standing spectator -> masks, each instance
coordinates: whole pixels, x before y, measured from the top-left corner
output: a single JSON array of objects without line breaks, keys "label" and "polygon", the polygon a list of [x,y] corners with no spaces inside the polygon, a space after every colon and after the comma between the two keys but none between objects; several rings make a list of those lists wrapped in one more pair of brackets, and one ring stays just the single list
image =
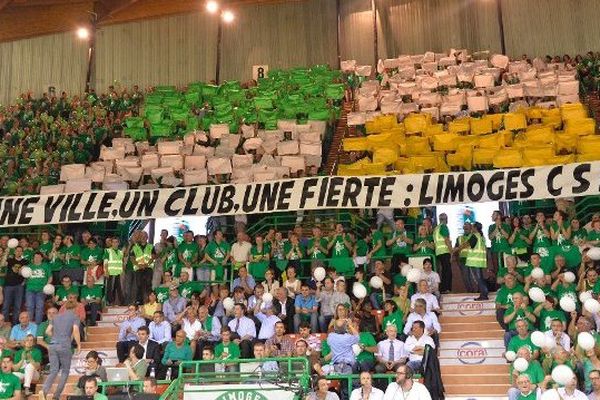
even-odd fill
[{"label": "standing spectator", "polygon": [[60,257],[63,262],[63,268],[60,273],[60,277],[69,276],[73,282],[76,282],[80,284],[83,282],[84,272],[81,266],[80,257],[80,249],[79,245],[74,243],[74,238],[70,235],[65,235],[63,242],[63,246],[60,250]]},{"label": "standing spectator", "polygon": [[145,320],[138,315],[138,305],[130,305],[127,310],[126,319],[121,322],[118,337],[118,341],[116,346],[118,359],[120,363],[123,363],[127,356],[130,348],[138,340],[137,333],[139,328],[145,325]]},{"label": "standing spectator", "polygon": [[101,307],[103,295],[102,292],[102,285],[95,285],[95,279],[91,276],[87,274],[86,281],[86,285],[81,288],[81,302],[90,316],[88,326],[95,326],[97,323],[98,317]]},{"label": "standing spectator", "polygon": [[395,371],[399,365],[406,363],[407,355],[404,349],[404,343],[396,338],[398,333],[396,325],[388,325],[386,328],[386,338],[377,344],[378,351],[377,362],[375,369],[377,373],[387,373]]},{"label": "standing spectator", "polygon": [[387,388],[384,395],[384,400],[431,400],[431,396],[427,388],[422,384],[413,380],[413,370],[407,365],[399,366],[396,372],[396,381],[391,383]]},{"label": "standing spectator", "polygon": [[493,212],[492,217],[493,224],[488,227],[488,237],[491,242],[491,249],[492,271],[497,272],[503,264],[503,254],[511,254],[511,247],[509,243],[509,239],[512,233],[510,225],[504,222],[503,214],[497,210]]},{"label": "standing spectator", "polygon": [[130,252],[130,256],[134,269],[134,285],[133,289],[136,294],[136,300],[140,305],[147,298],[148,294],[152,289],[153,264],[156,257],[153,245],[148,242],[148,234],[144,231],[139,231],[138,235],[138,239],[133,245]]},{"label": "standing spectator", "polygon": [[465,264],[468,267],[472,277],[477,284],[479,289],[480,295],[475,301],[484,301],[488,299],[488,291],[487,284],[483,276],[483,272],[487,267],[487,256],[485,240],[482,234],[482,227],[479,222],[475,222],[472,227],[473,234],[467,242],[469,247],[468,246],[467,258]]},{"label": "standing spectator", "polygon": [[[267,279],[266,275],[268,271],[271,251],[270,243],[264,241],[263,237],[260,233],[255,236],[255,245],[251,247],[249,269],[249,273],[258,280]],[[269,287],[265,287],[265,291],[270,292],[275,288],[272,287],[274,276],[272,269],[270,279],[266,280],[263,284],[266,282]],[[274,296],[274,291],[272,293]]]},{"label": "standing spectator", "polygon": [[[197,270],[199,261],[199,250],[197,245],[194,240],[194,236],[193,231],[189,230],[184,233],[183,238],[183,242],[179,244],[177,248],[178,256],[179,261],[182,269],[188,273],[190,277],[194,277],[194,272]],[[195,278],[199,280],[198,276]]]},{"label": "standing spectator", "polygon": [[452,280],[451,259],[450,254],[452,247],[449,230],[447,225],[448,221],[447,214],[443,213],[439,215],[439,222],[433,231],[433,238],[435,246],[435,252],[439,265],[438,271],[441,275],[442,282],[440,288],[442,294],[450,292],[452,289]]},{"label": "standing spectator", "polygon": [[237,232],[237,240],[231,247],[231,257],[233,266],[233,270],[236,270],[243,266],[246,266],[251,259],[251,253],[252,247],[251,243],[246,240],[247,235],[242,232]]},{"label": "standing spectator", "polygon": [[206,260],[212,265],[213,271],[211,271],[211,281],[223,281],[225,277],[225,267],[230,256],[230,246],[224,239],[222,231],[216,230],[214,234],[214,239],[207,244],[205,255]]},{"label": "standing spectator", "polygon": [[94,283],[98,283],[102,284],[104,281],[104,277],[105,273],[103,265],[103,260],[104,252],[102,248],[98,247],[96,239],[90,238],[87,242],[85,247],[81,250],[81,261],[82,267],[86,268],[85,276],[83,281],[87,282],[87,276],[91,276],[94,280]]},{"label": "standing spectator", "polygon": [[162,311],[158,311],[154,313],[153,320],[149,325],[149,329],[150,333],[149,338],[159,344],[164,348],[172,339],[172,329],[171,325],[165,320],[164,315]]},{"label": "standing spectator", "polygon": [[6,321],[11,320],[10,316],[12,308],[12,322],[14,326],[17,323],[22,305],[24,294],[24,278],[21,276],[20,271],[22,267],[28,264],[27,260],[23,258],[23,248],[19,246],[14,249],[14,256],[7,259],[7,269],[5,281],[5,285],[3,289],[4,300],[3,307],[3,314]]},{"label": "standing spectator", "polygon": [[368,371],[363,371],[360,375],[360,381],[361,387],[353,390],[350,397],[350,400],[383,400],[384,396],[384,392],[377,388],[372,386],[372,374]]},{"label": "standing spectator", "polygon": [[121,276],[125,268],[124,261],[124,254],[122,249],[120,249],[119,237],[112,237],[110,240],[110,247],[106,249],[105,253],[104,262],[105,271],[107,276],[106,295],[106,300],[109,305],[122,305],[124,301],[123,291],[121,287]]},{"label": "standing spectator", "polygon": [[468,253],[468,249],[461,246],[465,243],[468,242],[471,237],[472,233],[472,226],[470,222],[466,221],[463,225],[463,234],[458,236],[456,240],[455,252],[457,253],[458,262],[461,273],[465,287],[466,291],[470,293],[475,292],[476,286],[472,278],[471,273],[469,269],[466,265],[466,261]]},{"label": "standing spectator", "polygon": [[433,265],[431,259],[427,258],[428,259],[423,260],[423,270],[421,274],[421,278],[427,282],[429,289],[439,302],[440,295],[439,286],[441,282],[440,276],[437,272],[433,271]]},{"label": "standing spectator", "polygon": [[37,337],[37,345],[41,347],[43,351],[44,359],[44,364],[46,364],[48,360],[48,353],[50,342],[50,338],[46,332],[47,328],[50,323],[58,313],[58,309],[53,306],[48,308],[46,313],[47,319],[38,326],[36,335]]},{"label": "standing spectator", "polygon": [[406,231],[404,220],[400,219],[395,221],[395,228],[392,235],[389,240],[386,241],[386,246],[391,247],[392,257],[391,263],[392,267],[392,273],[396,273],[400,270],[400,265],[408,263],[408,255],[412,253],[411,249],[414,242],[413,235]]},{"label": "standing spectator", "polygon": [[331,277],[327,277],[321,282],[317,283],[316,297],[320,306],[319,317],[318,317],[320,329],[321,332],[326,332],[330,323],[333,318],[334,312],[334,307],[332,302],[332,298],[334,293],[334,288],[333,281]]},{"label": "standing spectator", "polygon": [[310,290],[308,284],[304,283],[301,286],[301,295],[296,296],[294,304],[295,305],[294,326],[294,332],[298,332],[301,321],[309,321],[311,325],[311,329],[316,332],[318,329],[318,304],[314,295],[310,295]]},{"label": "standing spectator", "polygon": [[159,242],[154,245],[154,247],[157,257],[155,260],[153,278],[153,283],[152,285],[153,289],[159,286],[163,275],[166,270],[165,265],[165,258],[163,258],[165,251],[168,246],[167,241],[169,234],[168,230],[162,229],[159,235]]},{"label": "standing spectator", "polygon": [[51,338],[49,349],[50,373],[45,381],[44,386],[39,395],[40,399],[44,400],[52,387],[59,373],[61,374],[60,380],[52,398],[60,399],[63,390],[69,375],[72,357],[71,346],[72,340],[75,340],[77,348],[75,354],[79,354],[81,350],[79,324],[78,317],[72,312],[75,304],[68,302],[65,305],[68,311],[63,314],[57,315],[49,325],[47,329],[46,334]]},{"label": "standing spectator", "polygon": [[43,291],[44,286],[51,283],[52,279],[51,272],[49,265],[43,261],[43,256],[41,252],[36,252],[33,257],[33,261],[29,266],[32,272],[30,277],[26,279],[26,303],[30,318],[38,324],[42,322],[44,311],[44,306],[46,295]]},{"label": "standing spectator", "polygon": [[250,358],[252,355],[253,344],[256,338],[256,327],[254,321],[246,316],[246,305],[237,303],[234,308],[234,318],[227,324],[231,330],[234,342],[240,346],[242,358]]},{"label": "standing spectator", "polygon": [[423,321],[415,321],[412,325],[411,336],[407,337],[405,344],[405,348],[409,355],[409,360],[407,364],[413,371],[420,371],[422,365],[422,361],[426,345],[432,346],[430,347],[434,349],[436,348],[434,341],[429,335],[425,334],[425,325]]}]

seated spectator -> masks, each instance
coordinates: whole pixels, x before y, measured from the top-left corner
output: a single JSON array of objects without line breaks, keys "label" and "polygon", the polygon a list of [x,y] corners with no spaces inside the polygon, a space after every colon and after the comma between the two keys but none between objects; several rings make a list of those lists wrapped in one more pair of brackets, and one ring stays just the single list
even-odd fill
[{"label": "seated spectator", "polygon": [[88,326],[94,326],[97,324],[99,312],[100,312],[102,303],[103,295],[103,289],[101,285],[96,285],[94,277],[88,276],[86,279],[86,286],[81,287],[81,302],[87,313],[88,311],[90,316],[89,319]]},{"label": "seated spectator", "polygon": [[588,395],[588,399],[591,400],[600,400],[600,371],[596,369],[595,369],[590,372],[589,372],[588,376],[591,383],[590,388],[590,392]]},{"label": "seated spectator", "polygon": [[377,346],[378,351],[377,362],[375,369],[377,373],[389,373],[395,371],[399,365],[405,364],[407,359],[408,354],[405,351],[403,342],[397,339],[398,332],[396,326],[391,324],[386,327],[386,338],[378,343]]},{"label": "seated spectator", "polygon": [[0,337],[4,338],[7,340],[9,339],[12,326],[9,322],[5,321],[4,315],[0,313]]},{"label": "seated spectator", "polygon": [[577,377],[578,376],[574,375],[571,381],[564,386],[565,387],[560,387],[556,389],[558,393],[559,399],[585,400],[589,400],[588,396],[587,396],[582,392],[578,389],[578,382]]},{"label": "seated spectator", "polygon": [[118,336],[118,341],[116,346],[119,363],[123,363],[129,353],[129,349],[138,339],[137,333],[139,328],[145,325],[145,321],[138,314],[138,305],[130,305],[127,310],[126,317],[121,323]]},{"label": "seated spectator", "polygon": [[308,395],[307,400],[339,400],[338,395],[334,392],[329,391],[329,384],[327,378],[323,376],[319,376],[314,385],[315,390]]},{"label": "seated spectator", "polygon": [[[392,300],[386,300],[383,305],[385,315],[383,319],[381,330],[385,333],[387,326],[391,325],[395,325],[398,332],[402,332],[405,326],[404,321],[406,319],[404,314],[400,311],[396,303]],[[407,334],[409,332],[404,332]]]},{"label": "seated spectator", "polygon": [[294,323],[294,332],[298,332],[301,321],[310,321],[311,329],[316,332],[318,329],[318,304],[314,295],[310,295],[310,290],[308,284],[303,283],[301,286],[301,294],[295,297],[294,304],[295,308]]},{"label": "seated spectator", "polygon": [[157,384],[156,379],[152,378],[145,378],[143,382],[143,393],[146,397],[143,398],[149,399],[146,396],[151,395],[154,396],[150,399],[154,400],[159,400],[160,396],[157,392]]},{"label": "seated spectator", "polygon": [[[209,346],[205,346],[202,350],[202,361],[211,361],[215,359],[215,355],[213,347]],[[206,364],[200,364],[200,372],[203,373],[207,373],[211,374],[215,372],[215,364],[213,363],[208,363]]]},{"label": "seated spectator", "polygon": [[551,329],[544,332],[546,336],[554,340],[557,346],[561,347],[566,351],[570,351],[571,347],[571,342],[569,336],[565,333],[564,328],[563,322],[559,319],[553,319],[551,325]]},{"label": "seated spectator", "polygon": [[345,280],[338,280],[335,284],[335,291],[332,296],[331,301],[331,306],[334,310],[339,304],[345,305],[346,307],[350,307],[351,303],[350,298],[346,292],[346,284]]},{"label": "seated spectator", "polygon": [[409,365],[403,365],[398,367],[396,374],[396,381],[389,384],[385,392],[384,397],[385,400],[403,400],[408,398],[407,393],[409,393],[411,399],[426,400],[430,400],[431,396],[427,388],[422,384],[413,380],[413,371]]},{"label": "seated spectator", "polygon": [[75,394],[80,395],[84,394],[84,388],[85,382],[88,377],[92,377],[102,382],[107,381],[107,376],[105,367],[101,365],[101,359],[96,351],[91,351],[87,353],[86,358],[85,357],[86,362],[84,374],[78,380],[76,389]]},{"label": "seated spectator", "polygon": [[[270,357],[288,357],[292,355],[294,348],[294,342],[290,338],[285,335],[285,324],[281,321],[275,322],[274,330],[275,330],[273,335],[265,341],[265,344],[267,352]],[[306,355],[306,352],[303,354]]]},{"label": "seated spectator", "polygon": [[70,276],[63,276],[61,280],[62,286],[56,286],[56,292],[54,297],[54,301],[59,307],[63,305],[67,300],[68,294],[72,294],[79,295],[79,287],[73,285]]},{"label": "seated spectator", "polygon": [[275,314],[279,317],[281,321],[285,323],[287,332],[295,332],[294,325],[294,315],[295,311],[294,302],[288,295],[288,290],[284,287],[280,287],[277,291],[277,293],[274,300]]},{"label": "seated spectator", "polygon": [[238,277],[234,279],[231,285],[232,292],[235,288],[240,287],[244,290],[244,295],[248,296],[252,295],[255,287],[256,283],[253,277],[249,275],[245,266],[241,266],[238,271]]},{"label": "seated spectator", "polygon": [[383,298],[383,291],[380,289],[372,289],[371,293],[369,297],[374,309],[381,309],[381,304],[386,300],[391,299],[393,292],[393,285],[392,280],[390,274],[386,271],[382,260],[378,259],[374,261],[374,272],[370,279],[376,276],[380,278],[383,282],[383,287],[385,290],[385,298]]},{"label": "seated spectator", "polygon": [[311,334],[311,327],[307,320],[300,324],[299,334],[299,338],[306,341],[311,352],[317,352],[317,353],[321,351],[321,338],[315,334]]},{"label": "seated spectator", "polygon": [[270,268],[265,271],[265,280],[260,284],[263,286],[265,293],[270,293],[275,297],[280,287],[279,281],[275,279],[274,271]]},{"label": "seated spectator", "polygon": [[431,293],[435,296],[439,303],[440,294],[439,290],[439,286],[441,282],[440,276],[437,272],[433,271],[433,265],[431,259],[428,258],[423,261],[423,270],[421,274],[421,279],[425,280]]},{"label": "seated spectator", "polygon": [[[232,336],[232,331],[228,326],[224,326],[221,330],[221,334],[222,340],[215,348],[215,358],[223,361],[230,360],[239,359],[241,356],[240,348],[239,345],[231,340]],[[238,364],[229,364],[225,363],[221,365],[225,372],[230,372],[237,371]]]},{"label": "seated spectator", "polygon": [[186,333],[186,337],[189,341],[192,352],[195,356],[197,341],[199,340],[202,328],[202,324],[197,318],[196,311],[192,308],[187,308],[187,310],[181,324],[181,329]]},{"label": "seated spectator", "polygon": [[504,322],[508,328],[504,338],[506,348],[512,336],[516,335],[516,322],[521,319],[527,319],[531,323],[536,323],[536,318],[531,307],[526,304],[522,293],[518,292],[515,292],[512,297],[513,304],[508,306],[504,314]]},{"label": "seated spectator", "polygon": [[161,351],[160,345],[156,342],[149,339],[150,332],[148,327],[143,326],[138,329],[137,334],[138,340],[136,344],[142,347],[144,351],[141,357],[147,361],[148,369],[158,369],[160,361]]},{"label": "seated spectator", "polygon": [[21,312],[19,315],[19,323],[12,327],[10,336],[9,341],[8,347],[12,349],[23,347],[25,339],[29,335],[37,335],[37,325],[30,321],[28,312]]},{"label": "seated spectator", "polygon": [[531,335],[529,331],[529,323],[525,320],[519,320],[516,324],[517,335],[513,336],[508,344],[507,351],[514,351],[516,354],[521,347],[525,347],[529,349],[532,354],[532,358],[537,359],[539,355],[539,349],[531,340]]},{"label": "seated spectator", "polygon": [[533,399],[537,399],[541,398],[542,393],[541,388],[537,387],[531,383],[531,380],[529,376],[525,374],[520,374],[516,380],[516,386],[519,391],[518,400]]},{"label": "seated spectator", "polygon": [[435,295],[431,293],[427,280],[422,279],[418,283],[418,292],[411,296],[411,306],[414,310],[416,300],[421,299],[425,300],[426,304],[426,312],[439,312],[440,309],[438,301]]},{"label": "seated spectator", "polygon": [[264,293],[264,288],[262,285],[258,285],[254,287],[254,294],[249,297],[247,301],[247,305],[249,312],[249,313],[256,314],[258,311],[255,310],[256,306],[260,303],[262,302],[262,297]]},{"label": "seated spectator", "polygon": [[404,329],[404,333],[408,335],[413,326],[414,322],[419,321],[423,322],[427,335],[431,337],[437,345],[439,342],[439,335],[442,329],[436,314],[433,312],[427,312],[425,301],[422,299],[417,299],[415,303],[415,309],[408,317]]},{"label": "seated spectator", "polygon": [[108,400],[107,396],[103,394],[98,392],[98,381],[93,377],[89,377],[85,380],[84,387],[84,395],[93,398],[93,400]]},{"label": "seated spectator", "polygon": [[[279,371],[278,365],[276,361],[262,361],[264,362],[259,361],[260,365],[259,367],[262,372],[269,373],[275,373]],[[259,360],[263,359],[267,357],[267,355],[264,344],[259,342],[254,344],[254,359]]]},{"label": "seated spectator", "polygon": [[544,371],[538,361],[532,359],[532,355],[527,347],[521,347],[517,353],[517,357],[524,358],[528,363],[528,368],[524,371],[520,372],[510,367],[511,374],[510,379],[512,387],[508,391],[508,396],[509,400],[517,400],[521,390],[517,389],[517,379],[519,375],[524,374],[528,376],[532,384],[539,386],[545,379]]},{"label": "seated spectator", "polygon": [[21,383],[19,378],[13,373],[14,365],[12,356],[7,355],[3,355],[2,357],[0,379],[0,394],[3,398],[17,400],[21,399]]},{"label": "seated spectator", "polygon": [[146,375],[148,368],[148,361],[144,358],[145,348],[140,344],[134,344],[130,349],[129,353],[129,357],[125,360],[124,365],[127,369],[129,378],[130,380],[135,381],[142,380]]},{"label": "seated spectator", "polygon": [[206,345],[211,345],[214,349],[214,345],[220,340],[220,333],[222,325],[218,318],[215,318],[209,314],[208,307],[203,305],[199,307],[198,312],[198,318],[202,326],[199,338],[198,346],[202,348]]},{"label": "seated spectator", "polygon": [[384,396],[384,392],[377,388],[372,385],[372,374],[368,371],[361,372],[359,377],[360,381],[360,387],[353,390],[350,397],[350,400],[363,400],[367,399],[372,400],[383,400]]},{"label": "seated spectator", "polygon": [[179,315],[184,312],[187,305],[186,299],[180,296],[177,286],[171,286],[169,292],[169,297],[167,301],[162,306],[164,314],[165,319],[168,323],[172,324],[176,323]]},{"label": "seated spectator", "polygon": [[513,297],[515,293],[520,293],[524,296],[525,292],[524,287],[519,283],[517,281],[515,276],[511,274],[507,274],[504,278],[504,285],[497,291],[495,303],[496,303],[496,319],[503,329],[508,331],[508,327],[504,320],[504,316],[508,307],[513,304]]},{"label": "seated spectator", "polygon": [[166,375],[174,379],[177,378],[179,368],[178,367],[181,361],[190,361],[193,357],[192,351],[189,345],[185,343],[186,335],[183,330],[178,330],[175,335],[175,341],[167,343],[162,359],[162,364],[172,373]]},{"label": "seated spectator", "polygon": [[26,396],[32,395],[31,384],[39,381],[40,377],[42,357],[41,351],[35,347],[35,336],[31,334],[28,334],[25,339],[22,348],[15,353],[13,369],[15,375],[22,381],[24,394]]},{"label": "seated spectator", "polygon": [[162,304],[158,302],[157,296],[155,292],[151,291],[148,295],[147,300],[141,308],[141,317],[145,319],[149,323],[153,318],[153,316],[156,311],[162,311]]},{"label": "seated spectator", "polygon": [[256,338],[256,327],[254,322],[246,316],[246,306],[242,304],[235,304],[234,311],[234,318],[228,324],[229,328],[231,329],[233,341],[240,346],[242,358],[251,358],[252,352],[252,346]]},{"label": "seated spectator", "polygon": [[411,335],[407,337],[404,344],[405,346],[405,350],[408,354],[408,359],[407,366],[411,368],[414,371],[420,371],[422,366],[422,361],[426,345],[430,345],[432,349],[437,348],[432,338],[425,333],[425,323],[419,320],[412,323]]},{"label": "seated spectator", "polygon": [[263,303],[261,299],[257,305],[255,309],[255,316],[260,322],[260,329],[258,333],[258,340],[263,342],[270,338],[274,335],[275,331],[275,327],[277,323],[282,321],[275,315],[272,303]]},{"label": "seated spectator", "polygon": [[154,341],[163,347],[172,340],[172,328],[170,324],[164,319],[164,314],[160,311],[154,312],[153,321],[149,325],[149,329],[150,333],[149,338],[150,340]]}]

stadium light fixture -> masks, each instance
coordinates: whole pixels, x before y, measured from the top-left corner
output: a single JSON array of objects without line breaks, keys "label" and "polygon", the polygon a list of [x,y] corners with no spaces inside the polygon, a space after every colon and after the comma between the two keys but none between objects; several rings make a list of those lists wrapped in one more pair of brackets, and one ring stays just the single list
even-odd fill
[{"label": "stadium light fixture", "polygon": [[88,29],[83,27],[81,27],[77,29],[76,33],[78,38],[84,40],[89,38],[90,33]]},{"label": "stadium light fixture", "polygon": [[228,23],[234,22],[235,16],[232,11],[226,10],[222,12],[222,18],[223,22]]},{"label": "stadium light fixture", "polygon": [[206,9],[209,13],[213,14],[217,12],[219,8],[219,4],[217,1],[213,0],[210,0],[206,2]]}]

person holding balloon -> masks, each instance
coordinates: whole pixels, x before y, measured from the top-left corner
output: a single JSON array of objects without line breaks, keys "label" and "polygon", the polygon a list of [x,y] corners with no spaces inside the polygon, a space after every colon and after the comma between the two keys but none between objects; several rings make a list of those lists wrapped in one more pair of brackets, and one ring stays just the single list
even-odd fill
[{"label": "person holding balloon", "polygon": [[26,286],[26,304],[30,319],[39,325],[44,317],[44,304],[46,296],[54,293],[54,286],[51,285],[52,279],[52,273],[49,265],[43,261],[43,256],[41,252],[36,252],[33,257],[33,261],[29,266],[22,269],[21,273],[26,279],[25,288]]},{"label": "person holding balloon", "polygon": [[546,378],[546,377],[540,363],[532,358],[532,354],[527,347],[521,347],[517,353],[517,358],[512,363],[510,370],[511,375],[510,379],[512,387],[508,391],[509,400],[517,400],[521,392],[517,386],[517,380],[520,375],[524,374],[528,376],[533,385],[540,385]]},{"label": "person holding balloon", "polygon": [[524,299],[524,295],[518,292],[517,292],[512,295],[513,304],[509,305],[504,315],[504,322],[508,327],[508,331],[506,332],[504,338],[505,346],[506,348],[512,337],[516,335],[516,323],[518,320],[525,319],[532,323],[536,323],[536,318],[531,307],[527,305]]},{"label": "person holding balloon", "polygon": [[[7,267],[4,288],[3,287],[4,300],[2,312],[6,321],[12,321],[12,325],[17,325],[24,295],[24,278],[21,274],[21,269],[29,263],[23,256],[23,249],[18,244],[18,240],[13,238],[8,241],[8,249],[14,249],[14,256],[7,258]],[[12,320],[9,318],[12,310]]]}]

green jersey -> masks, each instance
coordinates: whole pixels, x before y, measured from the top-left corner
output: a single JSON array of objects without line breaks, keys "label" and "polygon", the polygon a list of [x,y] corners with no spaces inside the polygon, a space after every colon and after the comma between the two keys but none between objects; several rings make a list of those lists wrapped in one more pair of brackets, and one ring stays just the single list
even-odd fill
[{"label": "green jersey", "polygon": [[531,340],[531,334],[528,334],[526,338],[522,338],[518,335],[512,337],[508,345],[507,350],[510,351],[514,351],[516,354],[521,347],[525,347],[529,349],[532,353],[540,348],[533,344]]},{"label": "green jersey", "polygon": [[227,242],[223,241],[219,243],[213,240],[207,244],[206,249],[206,254],[219,263],[223,261],[228,253],[230,252],[230,246]]},{"label": "green jersey", "polygon": [[43,254],[46,259],[48,259],[48,257],[53,248],[53,243],[50,241],[46,241],[48,242],[41,243],[39,247],[39,251]]},{"label": "green jersey", "polygon": [[312,238],[308,241],[307,252],[307,256],[312,259],[323,259],[327,258],[327,254],[324,253],[322,249],[327,250],[327,240],[324,238],[315,239],[317,238]]},{"label": "green jersey", "polygon": [[21,391],[21,385],[20,380],[17,376],[12,373],[8,373],[0,372],[0,399],[9,399],[14,397],[15,391]]},{"label": "green jersey", "polygon": [[162,286],[158,287],[154,290],[156,294],[157,298],[157,301],[162,304],[163,303],[168,300],[169,294],[169,287],[165,287]]},{"label": "green jersey", "polygon": [[512,299],[512,295],[517,292],[521,293],[525,295],[524,287],[521,284],[517,283],[513,288],[509,288],[504,285],[498,290],[496,297],[496,303],[506,306],[513,304]]},{"label": "green jersey", "polygon": [[104,253],[103,249],[96,247],[94,248],[86,247],[82,249],[80,253],[81,257],[81,261],[86,262],[94,263],[96,264],[101,263],[103,259]]},{"label": "green jersey", "polygon": [[69,247],[64,246],[59,250],[64,256],[65,267],[71,269],[81,268],[81,264],[79,258],[73,258],[80,256],[80,249],[78,245],[74,244]]},{"label": "green jersey", "polygon": [[331,258],[344,258],[350,256],[350,252],[348,248],[345,244],[344,239],[346,242],[350,242],[350,237],[346,234],[337,234],[331,239],[334,243],[331,249]]},{"label": "green jersey", "polygon": [[33,292],[42,292],[43,288],[48,282],[48,281],[51,276],[51,270],[48,264],[45,262],[39,265],[31,264],[29,266],[32,272],[31,277],[26,279],[26,290]]},{"label": "green jersey", "polygon": [[488,231],[488,236],[491,242],[491,248],[492,252],[499,253],[511,253],[511,247],[506,237],[502,235],[500,229],[509,235],[511,234],[511,229],[508,224],[502,223],[499,227],[495,224],[489,226]]},{"label": "green jersey", "polygon": [[546,331],[551,329],[551,322],[556,319],[561,320],[566,327],[566,320],[565,313],[561,310],[553,310],[555,309],[550,310],[542,309],[540,313],[539,320],[539,325],[541,330]]},{"label": "green jersey", "polygon": [[382,232],[378,230],[372,232],[372,237],[371,242],[372,248],[375,248],[379,243],[381,246],[377,251],[373,253],[372,257],[374,258],[378,258],[385,257],[386,255],[386,248],[384,238],[384,236]]},{"label": "green jersey", "polygon": [[[47,327],[48,329],[49,321],[47,320],[39,324],[37,329],[36,336],[38,338],[42,338],[48,345],[50,342],[51,338],[46,333]],[[39,343],[39,339],[38,339],[38,343]]]},{"label": "green jersey", "polygon": [[178,256],[184,261],[190,263],[192,267],[197,267],[198,259],[199,249],[197,244],[193,242],[189,243],[185,242],[180,243],[177,248]]},{"label": "green jersey", "polygon": [[369,247],[367,242],[363,239],[359,239],[356,243],[356,255],[359,257],[365,257],[369,251]]},{"label": "green jersey", "polygon": [[[530,322],[531,325],[532,321],[529,321],[526,317],[526,312],[533,314],[533,309],[530,307],[526,307],[525,309],[519,308],[516,313],[515,317],[510,321],[508,325],[511,330],[516,330],[516,322],[520,320],[526,320],[529,324]],[[507,309],[504,315],[506,316],[513,313],[514,311],[514,305],[511,304]]]},{"label": "green jersey", "polygon": [[388,315],[383,318],[382,326],[382,330],[384,333],[388,325],[394,325],[397,327],[397,331],[400,333],[402,332],[404,327],[403,314],[400,310],[398,310]]},{"label": "green jersey", "polygon": [[406,239],[412,239],[412,235],[405,230],[401,231],[396,230],[393,234],[391,239],[395,240],[394,241],[391,247],[392,253],[394,255],[398,254],[403,255],[407,255],[412,253],[410,244],[406,242]]},{"label": "green jersey", "polygon": [[232,342],[226,345],[222,343],[217,344],[215,348],[215,359],[231,360],[240,358],[240,350],[239,345]]},{"label": "green jersey", "polygon": [[61,285],[56,288],[56,292],[55,294],[58,298],[58,302],[62,302],[66,301],[68,294],[75,294],[79,297],[79,288],[76,286],[72,286],[68,289]]},{"label": "green jersey", "polygon": [[[530,360],[529,363],[528,368],[520,374],[525,374],[529,376],[531,383],[536,385],[542,382],[545,378],[545,374],[540,364],[537,360]],[[512,373],[513,367],[511,363],[510,368],[511,383],[512,383],[513,377]]]},{"label": "green jersey", "polygon": [[[23,348],[19,350],[15,353],[14,362],[19,363],[23,358],[27,361],[31,361],[39,363],[43,362],[42,361],[42,353],[38,348],[34,347],[30,350]],[[24,365],[19,371],[24,374]]]},{"label": "green jersey", "polygon": [[103,295],[103,286],[101,285],[95,285],[91,287],[91,288],[86,285],[87,286],[82,286],[80,292],[80,297],[82,301],[84,300],[89,302],[96,299],[102,299]]}]

